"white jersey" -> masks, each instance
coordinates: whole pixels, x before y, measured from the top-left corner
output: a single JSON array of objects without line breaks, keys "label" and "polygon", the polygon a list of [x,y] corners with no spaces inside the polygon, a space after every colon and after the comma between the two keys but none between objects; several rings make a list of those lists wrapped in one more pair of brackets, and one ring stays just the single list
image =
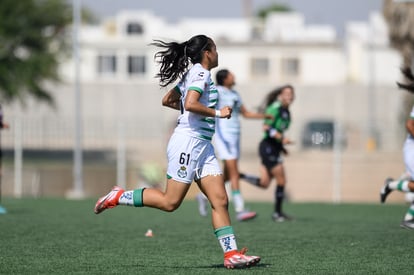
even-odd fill
[{"label": "white jersey", "polygon": [[[407,137],[405,142],[403,151],[404,153],[404,160],[406,168],[406,171],[411,175],[411,179],[414,180],[414,137],[409,133]],[[414,105],[410,115],[410,119],[414,119]]]},{"label": "white jersey", "polygon": [[184,75],[183,79],[179,82],[175,88],[181,95],[181,115],[179,116],[175,130],[176,133],[181,133],[189,136],[211,141],[215,131],[215,117],[207,117],[185,110],[184,105],[188,90],[193,90],[199,92],[201,95],[199,102],[209,108],[216,109],[218,98],[218,92],[216,87],[211,78],[210,72],[202,67],[201,64],[197,63]]},{"label": "white jersey", "polygon": [[237,91],[231,90],[223,86],[217,86],[219,96],[218,105],[218,109],[228,106],[232,108],[231,118],[227,119],[217,119],[216,124],[216,131],[224,134],[228,134],[239,135],[240,133],[240,115],[242,103],[242,100],[240,96]]},{"label": "white jersey", "polygon": [[[414,105],[413,107],[410,114],[410,118],[413,119],[414,119]],[[414,140],[414,136],[412,136],[409,132],[407,138],[408,139]]]}]

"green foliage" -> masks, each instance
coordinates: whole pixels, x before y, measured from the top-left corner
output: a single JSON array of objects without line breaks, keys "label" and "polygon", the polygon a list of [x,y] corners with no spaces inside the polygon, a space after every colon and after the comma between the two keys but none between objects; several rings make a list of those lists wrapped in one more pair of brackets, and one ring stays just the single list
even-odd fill
[{"label": "green foliage", "polygon": [[7,101],[13,101],[17,99],[24,103],[26,97],[29,95],[39,100],[53,103],[53,99],[50,93],[44,86],[46,81],[59,81],[58,73],[59,57],[63,51],[67,48],[65,30],[72,18],[72,9],[68,2],[63,0],[1,0],[0,5],[0,99]]},{"label": "green foliage", "polygon": [[276,12],[289,12],[293,10],[287,5],[274,3],[270,5],[262,8],[257,12],[258,17],[262,19],[265,19],[269,13]]},{"label": "green foliage", "polygon": [[[403,204],[342,204],[338,205],[314,203],[300,204],[286,203],[285,210],[296,218],[295,222],[273,223],[270,217],[273,208],[271,203],[248,203],[249,207],[259,213],[254,221],[233,223],[239,247],[248,246],[250,255],[260,255],[262,259],[258,266],[247,270],[229,271],[222,267],[222,251],[213,233],[210,218],[199,217],[195,201],[185,201],[177,211],[168,213],[153,209],[120,206],[97,215],[92,212],[96,200],[73,201],[54,199],[6,199],[1,200],[8,213],[0,216],[1,239],[0,252],[0,274],[224,274],[246,272],[250,274],[406,274],[412,274],[411,255],[410,251],[414,238],[413,232],[398,226],[408,206]],[[151,227],[155,236],[149,239],[143,235]]]}]

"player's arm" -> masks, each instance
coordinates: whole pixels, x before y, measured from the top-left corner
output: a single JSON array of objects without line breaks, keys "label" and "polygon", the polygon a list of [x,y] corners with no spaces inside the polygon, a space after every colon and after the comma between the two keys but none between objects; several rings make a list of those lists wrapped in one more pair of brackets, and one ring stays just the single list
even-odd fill
[{"label": "player's arm", "polygon": [[219,112],[220,113],[216,113],[216,110],[208,107],[199,102],[199,100],[201,96],[200,92],[199,92],[195,90],[188,90],[185,100],[184,105],[184,107],[187,111],[195,113],[203,116],[210,117],[230,118],[231,116],[232,109],[228,106],[223,107]]},{"label": "player's arm", "polygon": [[274,124],[274,119],[272,119],[278,116],[279,109],[275,108],[277,109],[270,109],[266,110],[266,114],[272,116],[273,118],[271,119],[266,118],[265,121],[264,125],[264,129],[268,128],[267,129],[269,137],[273,138],[279,141],[284,145],[293,144],[293,142],[288,138],[283,136],[283,130],[279,129],[276,128]]},{"label": "player's arm", "polygon": [[240,111],[244,118],[255,119],[273,119],[273,116],[269,114],[258,113],[254,112],[250,112],[250,111],[246,109],[244,105],[241,105],[240,110]]},{"label": "player's arm", "polygon": [[277,114],[278,110],[274,108],[267,108],[265,112],[266,117],[265,118],[263,126],[263,130],[267,132],[269,137],[279,140],[282,140],[283,138],[283,134],[282,132],[277,130],[274,125],[275,122],[274,121],[277,116]]},{"label": "player's arm", "polygon": [[406,127],[407,131],[412,135],[410,136],[414,136],[414,118],[409,118],[406,123]]},{"label": "player's arm", "polygon": [[180,110],[180,104],[181,94],[176,86],[174,88],[168,91],[164,96],[162,100],[162,105],[173,109]]}]

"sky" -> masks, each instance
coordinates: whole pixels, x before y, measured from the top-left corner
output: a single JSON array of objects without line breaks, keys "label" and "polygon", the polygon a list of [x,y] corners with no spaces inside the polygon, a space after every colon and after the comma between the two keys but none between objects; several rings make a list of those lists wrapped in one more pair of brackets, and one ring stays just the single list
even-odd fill
[{"label": "sky", "polygon": [[340,37],[343,32],[345,22],[350,21],[368,21],[369,15],[372,11],[381,11],[383,0],[278,0],[210,0],[206,1],[184,0],[80,0],[82,5],[92,10],[97,16],[102,17],[113,16],[119,11],[123,10],[140,9],[151,10],[155,15],[163,17],[170,22],[174,22],[183,17],[200,17],[207,18],[228,17],[232,18],[243,17],[245,10],[243,7],[243,2],[250,2],[254,14],[261,8],[274,3],[286,4],[294,10],[304,14],[306,24],[326,24],[333,25],[336,29]]}]

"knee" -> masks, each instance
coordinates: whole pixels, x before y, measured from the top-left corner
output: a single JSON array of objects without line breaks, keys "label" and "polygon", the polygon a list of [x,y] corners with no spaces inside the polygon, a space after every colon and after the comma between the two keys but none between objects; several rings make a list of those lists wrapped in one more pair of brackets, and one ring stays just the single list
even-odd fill
[{"label": "knee", "polygon": [[181,201],[167,201],[164,205],[163,210],[167,212],[172,212],[179,208],[180,204],[181,206]]},{"label": "knee", "polygon": [[216,196],[211,200],[211,204],[212,208],[216,209],[221,208],[228,208],[228,199],[227,194],[221,194],[217,196]]},{"label": "knee", "polygon": [[262,181],[260,182],[260,186],[258,186],[264,189],[267,189],[268,188],[270,184],[270,180],[266,180],[268,181]]}]

